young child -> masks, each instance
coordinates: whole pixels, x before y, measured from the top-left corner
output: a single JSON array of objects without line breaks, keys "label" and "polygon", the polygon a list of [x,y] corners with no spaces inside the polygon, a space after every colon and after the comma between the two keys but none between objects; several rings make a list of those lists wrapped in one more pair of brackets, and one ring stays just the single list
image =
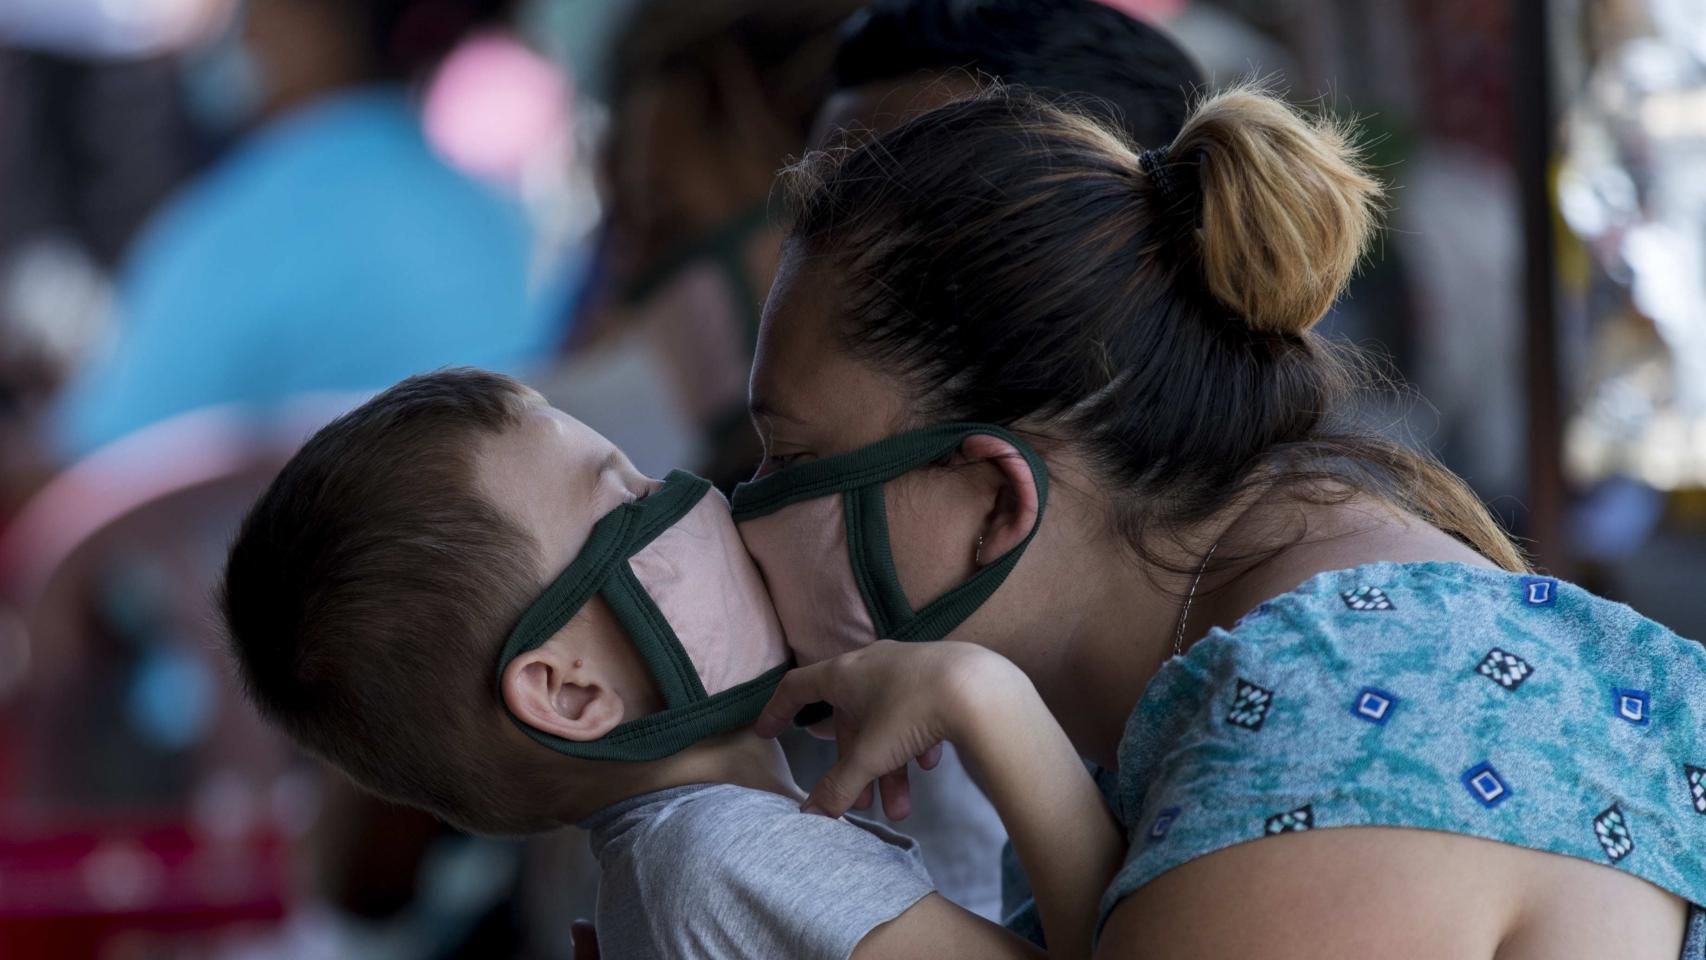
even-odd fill
[{"label": "young child", "polygon": [[[248,693],[266,717],[369,789],[480,833],[523,834],[576,823],[589,829],[602,872],[596,925],[605,957],[1035,957],[1034,947],[935,894],[913,842],[871,823],[806,814],[779,748],[750,729],[787,667],[788,651],[764,587],[718,494],[695,476],[648,480],[608,441],[506,376],[462,368],[410,378],[321,430],[287,465],[247,516],[232,549],[219,601]],[[1078,764],[1061,735],[1011,763]],[[1029,822],[1007,824],[1016,837],[1063,827]],[[1003,760],[979,763],[1013,779]]]}]

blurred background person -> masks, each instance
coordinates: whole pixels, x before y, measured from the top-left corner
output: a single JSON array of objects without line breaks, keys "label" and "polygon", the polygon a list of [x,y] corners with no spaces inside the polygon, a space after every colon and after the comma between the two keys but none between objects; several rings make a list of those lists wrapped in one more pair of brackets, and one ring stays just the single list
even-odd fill
[{"label": "blurred background person", "polygon": [[525,219],[507,201],[453,168],[428,144],[409,87],[469,32],[507,17],[511,0],[249,0],[241,9],[240,69],[231,82],[246,84],[260,122],[254,131],[157,215],[130,255],[119,282],[114,341],[77,374],[62,398],[54,426],[60,449],[73,458],[172,415],[224,402],[265,408],[304,393],[377,389],[411,373],[457,362],[514,370],[551,344],[548,317],[529,288],[530,236]]},{"label": "blurred background person", "polygon": [[[609,47],[604,86],[610,115],[597,163],[604,206],[594,262],[576,303],[573,364],[545,392],[607,435],[672,429],[674,443],[619,440],[644,470],[654,463],[693,462],[725,491],[751,474],[759,453],[745,410],[746,381],[759,313],[778,259],[780,234],[768,217],[767,200],[777,168],[804,150],[818,110],[829,93],[839,25],[861,5],[857,0],[642,0],[631,5]],[[634,432],[611,420],[611,386],[621,390],[620,408],[641,404],[654,410]],[[630,368],[635,373],[615,378],[609,371]]]}]

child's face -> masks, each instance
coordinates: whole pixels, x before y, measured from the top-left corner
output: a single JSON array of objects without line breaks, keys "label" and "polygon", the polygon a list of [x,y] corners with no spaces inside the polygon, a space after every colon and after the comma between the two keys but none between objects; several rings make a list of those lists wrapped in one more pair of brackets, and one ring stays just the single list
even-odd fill
[{"label": "child's face", "polygon": [[[661,484],[639,472],[622,451],[597,432],[540,399],[531,405],[517,426],[485,441],[476,457],[476,480],[484,497],[533,536],[538,545],[534,578],[540,590],[572,561],[585,544],[595,523],[622,503],[642,498]],[[594,598],[541,649],[546,667],[558,671],[540,686],[554,711],[574,716],[586,715],[595,725],[643,716],[662,708],[650,677],[614,616],[601,598]]]},{"label": "child's face", "polygon": [[[748,681],[770,680],[789,658],[783,633],[760,573],[744,547],[724,499],[704,480],[680,473],[662,482],[641,475],[622,452],[595,431],[535,398],[515,426],[484,442],[476,456],[477,481],[485,498],[532,534],[539,544],[535,576],[538,598],[521,619],[513,650],[506,650],[500,681],[505,708],[532,732],[557,738],[545,744],[572,755],[586,756],[573,745],[601,740],[622,724],[664,711],[664,690],[673,715],[625,732],[618,756],[656,758],[692,745],[682,740],[685,721],[732,729],[747,717]],[[652,673],[644,664],[664,661],[675,666]],[[697,683],[682,678],[687,661],[697,674]],[[545,587],[565,576],[572,578],[548,592]],[[644,498],[648,503],[620,510],[624,504]],[[562,606],[590,595],[579,608]]]},{"label": "child's face", "polygon": [[541,400],[532,404],[517,427],[487,441],[478,458],[479,484],[484,495],[539,540],[541,586],[563,569],[583,547],[595,522],[620,504],[642,498],[660,486],[660,482],[641,474],[622,451],[595,430]]}]

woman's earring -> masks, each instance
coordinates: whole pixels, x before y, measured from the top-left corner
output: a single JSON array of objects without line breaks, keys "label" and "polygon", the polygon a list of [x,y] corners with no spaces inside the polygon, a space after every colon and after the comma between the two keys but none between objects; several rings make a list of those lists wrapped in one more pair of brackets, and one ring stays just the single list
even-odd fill
[{"label": "woman's earring", "polygon": [[984,535],[979,535],[974,552],[974,565],[982,567],[981,552],[984,542]]}]

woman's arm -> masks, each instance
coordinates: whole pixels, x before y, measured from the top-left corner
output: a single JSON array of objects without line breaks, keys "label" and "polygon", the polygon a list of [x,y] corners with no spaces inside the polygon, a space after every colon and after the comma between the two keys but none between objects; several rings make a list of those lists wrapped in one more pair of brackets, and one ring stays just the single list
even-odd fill
[{"label": "woman's arm", "polygon": [[1100,895],[1120,865],[1124,852],[1124,837],[1080,759],[1024,673],[1000,656],[975,645],[947,642],[913,645],[888,641],[788,674],[757,726],[760,735],[778,734],[800,707],[821,700],[831,703],[841,759],[813,789],[805,807],[839,817],[871,783],[945,740],[956,744],[971,776],[988,795],[1007,829],[1033,891],[1053,957],[1089,957]]}]

